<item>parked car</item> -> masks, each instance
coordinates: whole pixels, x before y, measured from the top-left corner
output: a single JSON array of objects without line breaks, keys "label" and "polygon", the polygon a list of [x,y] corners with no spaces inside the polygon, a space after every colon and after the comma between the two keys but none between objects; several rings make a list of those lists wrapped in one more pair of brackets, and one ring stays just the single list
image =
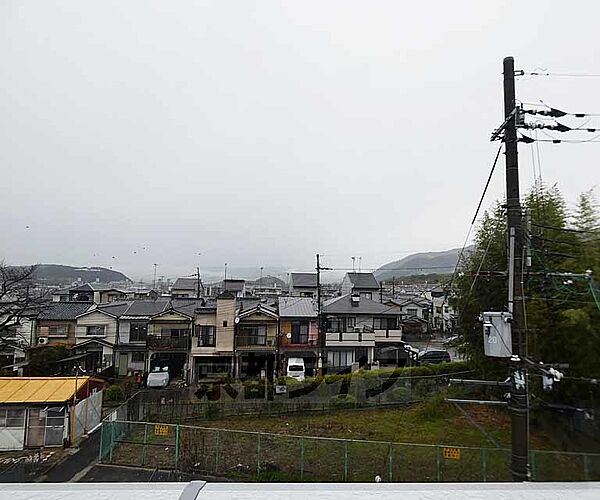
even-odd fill
[{"label": "parked car", "polygon": [[161,369],[157,367],[152,371],[148,375],[146,385],[150,388],[163,388],[167,387],[170,381],[168,367],[164,367]]},{"label": "parked car", "polygon": [[305,364],[303,358],[289,358],[287,368],[287,376],[295,379],[299,381],[305,381]]},{"label": "parked car", "polygon": [[420,364],[438,364],[446,362],[451,362],[451,358],[449,353],[444,350],[429,349],[420,352],[418,356],[418,360]]},{"label": "parked car", "polygon": [[449,337],[443,342],[444,347],[445,346],[455,346],[459,344],[460,342],[460,336],[456,335],[454,335]]}]

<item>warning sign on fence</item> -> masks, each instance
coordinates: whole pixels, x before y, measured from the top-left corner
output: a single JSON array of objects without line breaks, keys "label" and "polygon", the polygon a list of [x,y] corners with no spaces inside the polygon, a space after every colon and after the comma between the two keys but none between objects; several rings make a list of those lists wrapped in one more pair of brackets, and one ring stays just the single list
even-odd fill
[{"label": "warning sign on fence", "polygon": [[461,458],[461,448],[445,447],[443,449],[443,458],[445,459],[460,460]]},{"label": "warning sign on fence", "polygon": [[167,425],[155,424],[154,429],[154,434],[157,436],[168,436],[169,434],[169,426]]}]

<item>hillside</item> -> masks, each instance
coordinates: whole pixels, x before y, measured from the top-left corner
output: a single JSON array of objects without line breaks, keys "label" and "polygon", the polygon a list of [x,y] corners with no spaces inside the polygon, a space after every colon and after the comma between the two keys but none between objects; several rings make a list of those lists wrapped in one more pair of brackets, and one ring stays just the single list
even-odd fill
[{"label": "hillside", "polygon": [[127,282],[131,281],[127,276],[120,272],[100,267],[77,267],[64,265],[50,264],[39,264],[35,269],[34,280],[46,282],[49,284],[69,284],[79,280],[84,283],[98,281],[102,283],[117,282]]},{"label": "hillside", "polygon": [[[450,250],[438,252],[425,252],[413,254],[403,258],[386,264],[382,266],[374,272],[376,278],[380,281],[390,280],[394,277],[398,278],[411,275],[438,273],[441,274],[452,273],[456,265],[461,249],[456,248]],[[471,247],[467,247],[464,251],[468,251]]]}]

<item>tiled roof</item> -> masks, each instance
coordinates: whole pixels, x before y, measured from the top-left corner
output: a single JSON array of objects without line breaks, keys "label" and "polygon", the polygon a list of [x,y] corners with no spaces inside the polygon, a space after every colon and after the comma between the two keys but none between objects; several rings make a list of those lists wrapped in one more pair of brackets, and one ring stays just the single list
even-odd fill
[{"label": "tiled roof", "polygon": [[56,302],[51,304],[40,312],[38,316],[38,320],[75,320],[80,315],[87,311],[91,307],[91,303],[71,302]]},{"label": "tiled roof", "polygon": [[332,299],[324,303],[323,308],[323,312],[327,314],[364,314],[387,315],[397,315],[401,314],[401,310],[397,307],[384,304],[362,297],[359,297],[358,306],[352,305],[352,294],[346,294],[346,295]]},{"label": "tiled roof", "polygon": [[354,287],[364,289],[379,289],[379,283],[376,279],[373,273],[347,273],[347,275],[354,286]]},{"label": "tiled roof", "polygon": [[171,290],[182,290],[197,291],[197,278],[177,278],[172,286]]},{"label": "tiled roof", "polygon": [[316,302],[312,298],[298,297],[279,297],[279,313],[280,317],[286,317],[297,318],[301,317],[312,318],[317,318]]},{"label": "tiled roof", "polygon": [[290,277],[291,281],[291,287],[311,287],[316,288],[317,284],[317,277],[316,273],[291,273]]}]

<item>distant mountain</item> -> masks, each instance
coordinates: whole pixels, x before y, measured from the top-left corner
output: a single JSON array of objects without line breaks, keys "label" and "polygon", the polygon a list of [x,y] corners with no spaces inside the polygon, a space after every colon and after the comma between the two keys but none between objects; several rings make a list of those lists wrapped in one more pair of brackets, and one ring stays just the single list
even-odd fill
[{"label": "distant mountain", "polygon": [[[434,273],[439,274],[452,273],[456,265],[461,249],[461,247],[441,252],[425,252],[413,254],[398,260],[389,263],[382,266],[374,272],[376,278],[380,281],[390,280],[394,277],[402,277],[411,275],[428,274]],[[472,247],[466,247],[465,252],[469,251]]]},{"label": "distant mountain", "polygon": [[129,282],[131,281],[127,276],[120,272],[100,267],[77,267],[64,265],[48,264],[39,264],[35,269],[34,279],[41,282],[46,282],[49,284],[70,284],[79,280],[83,283],[100,281],[101,283],[118,282]]},{"label": "distant mountain", "polygon": [[271,287],[276,286],[282,288],[287,288],[287,284],[279,278],[271,276],[266,276],[261,279],[260,278],[256,280],[252,281],[248,281],[247,284],[256,286]]}]

